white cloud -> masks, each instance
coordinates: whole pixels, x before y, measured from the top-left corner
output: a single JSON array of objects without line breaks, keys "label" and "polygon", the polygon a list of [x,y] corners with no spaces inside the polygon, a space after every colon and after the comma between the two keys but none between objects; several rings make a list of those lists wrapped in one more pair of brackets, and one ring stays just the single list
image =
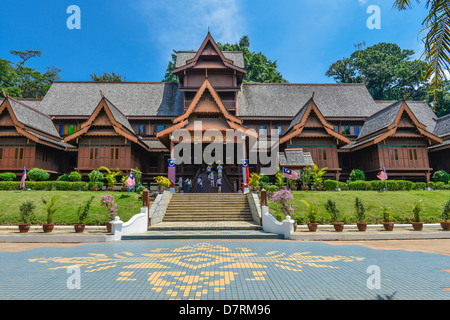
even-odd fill
[{"label": "white cloud", "polygon": [[361,6],[365,5],[368,1],[369,0],[358,0],[358,1],[360,5]]},{"label": "white cloud", "polygon": [[137,6],[137,10],[142,14],[149,28],[149,32],[151,39],[159,46],[158,50],[162,50],[165,58],[172,53],[172,49],[179,50],[197,50],[207,33],[209,27],[212,35],[216,41],[224,43],[236,43],[245,33],[244,19],[237,0],[202,0],[188,1],[174,0],[170,1],[156,0],[141,0]]}]

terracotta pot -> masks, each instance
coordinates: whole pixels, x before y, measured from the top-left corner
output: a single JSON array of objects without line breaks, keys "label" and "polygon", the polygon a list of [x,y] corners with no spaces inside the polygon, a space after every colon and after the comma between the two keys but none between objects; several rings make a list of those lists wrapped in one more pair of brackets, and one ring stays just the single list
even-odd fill
[{"label": "terracotta pot", "polygon": [[111,233],[112,227],[111,222],[106,222],[106,228],[108,233]]},{"label": "terracotta pot", "polygon": [[20,224],[18,225],[20,233],[26,233],[28,232],[30,228],[30,224]]},{"label": "terracotta pot", "polygon": [[53,228],[54,228],[54,224],[53,223],[49,223],[47,224],[43,224],[43,229],[44,233],[48,233],[52,232]]},{"label": "terracotta pot", "polygon": [[335,231],[340,232],[342,232],[344,228],[344,223],[342,222],[335,222],[337,223],[333,223],[333,224]]},{"label": "terracotta pot", "polygon": [[317,230],[318,223],[307,223],[307,224],[309,231],[314,232]]},{"label": "terracotta pot", "polygon": [[441,221],[441,225],[442,229],[446,231],[450,231],[450,221]]},{"label": "terracotta pot", "polygon": [[394,225],[394,223],[392,222],[383,222],[384,229],[387,231],[393,231]]},{"label": "terracotta pot", "polygon": [[423,227],[423,222],[412,222],[413,229],[416,231],[422,231]]},{"label": "terracotta pot", "polygon": [[367,227],[367,223],[365,222],[357,222],[357,227],[359,231],[366,231]]},{"label": "terracotta pot", "polygon": [[94,186],[89,188],[91,189],[89,190],[94,191],[98,191],[98,187]]},{"label": "terracotta pot", "polygon": [[309,190],[309,186],[302,186],[302,190],[304,191]]},{"label": "terracotta pot", "polygon": [[74,227],[76,233],[80,233],[84,232],[85,226],[85,224],[75,224]]}]

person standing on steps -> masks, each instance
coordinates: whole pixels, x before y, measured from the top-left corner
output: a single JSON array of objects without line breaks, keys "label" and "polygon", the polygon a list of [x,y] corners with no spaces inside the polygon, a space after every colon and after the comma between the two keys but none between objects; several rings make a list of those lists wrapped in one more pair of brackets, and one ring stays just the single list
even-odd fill
[{"label": "person standing on steps", "polygon": [[178,185],[180,193],[182,190],[183,192],[183,180],[181,176],[180,176],[178,180]]},{"label": "person standing on steps", "polygon": [[207,173],[208,179],[210,174],[212,170],[212,169],[210,164],[208,164],[207,169]]},{"label": "person standing on steps", "polygon": [[215,179],[214,172],[211,172],[209,178],[211,187],[215,187]]},{"label": "person standing on steps", "polygon": [[190,193],[191,181],[189,178],[186,178],[185,183],[184,181],[186,192],[186,193]]},{"label": "person standing on steps", "polygon": [[218,193],[221,193],[222,180],[223,179],[219,177],[217,180]]},{"label": "person standing on steps", "polygon": [[218,161],[217,164],[218,164],[217,169],[218,174],[218,178],[222,178],[222,172],[223,168],[220,161]]},{"label": "person standing on steps", "polygon": [[202,191],[203,183],[203,180],[200,176],[197,180],[197,193],[203,192]]}]

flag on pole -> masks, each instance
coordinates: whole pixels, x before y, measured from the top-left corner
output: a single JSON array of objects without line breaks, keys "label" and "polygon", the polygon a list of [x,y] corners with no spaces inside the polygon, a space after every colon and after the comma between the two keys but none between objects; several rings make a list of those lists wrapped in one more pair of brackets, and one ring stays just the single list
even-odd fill
[{"label": "flag on pole", "polygon": [[295,180],[298,179],[298,173],[296,171],[283,167],[283,171],[282,172],[284,177]]},{"label": "flag on pole", "polygon": [[21,192],[24,187],[25,189],[25,181],[27,177],[26,172],[26,168],[24,167],[23,175],[22,176],[20,186],[20,188]]},{"label": "flag on pole", "polygon": [[383,181],[388,179],[388,176],[384,167],[383,170],[379,173],[381,174],[377,175],[378,178]]},{"label": "flag on pole", "polygon": [[131,169],[129,177],[127,178],[125,182],[124,181],[125,187],[126,185],[128,189],[132,189],[135,185],[135,180],[133,170]]},{"label": "flag on pole", "polygon": [[174,159],[168,159],[168,179],[175,184],[176,174],[176,160]]},{"label": "flag on pole", "polygon": [[243,178],[243,183],[245,187],[248,186],[249,180],[249,166],[248,159],[244,159],[245,160],[242,160]]}]

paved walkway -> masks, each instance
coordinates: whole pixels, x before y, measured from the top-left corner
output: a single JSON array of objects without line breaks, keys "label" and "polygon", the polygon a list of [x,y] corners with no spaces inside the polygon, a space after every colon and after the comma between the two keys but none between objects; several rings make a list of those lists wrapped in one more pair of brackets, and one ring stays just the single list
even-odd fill
[{"label": "paved walkway", "polygon": [[[263,304],[265,300],[371,300],[375,299],[430,300],[450,300],[450,256],[441,254],[416,251],[375,249],[360,245],[341,242],[326,243],[317,241],[305,242],[281,240],[251,241],[192,240],[188,241],[149,241],[109,243],[65,244],[46,245],[15,252],[2,252],[3,247],[12,244],[0,244],[0,300],[29,299],[79,300],[133,300],[146,299],[155,300],[188,299],[211,300],[253,300]],[[16,246],[24,246],[29,244],[16,244]]]}]

